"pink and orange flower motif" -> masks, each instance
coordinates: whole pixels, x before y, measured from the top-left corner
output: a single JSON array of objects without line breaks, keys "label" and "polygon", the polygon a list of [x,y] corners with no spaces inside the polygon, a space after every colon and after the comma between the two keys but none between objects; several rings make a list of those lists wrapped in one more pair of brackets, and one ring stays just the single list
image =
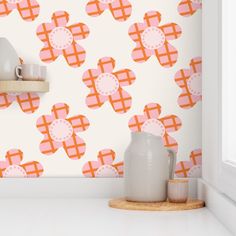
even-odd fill
[{"label": "pink and orange flower motif", "polygon": [[23,20],[28,21],[33,21],[38,17],[40,10],[40,6],[36,0],[0,0],[0,17],[3,17],[9,15],[12,11],[16,9],[19,13]]},{"label": "pink and orange flower motif", "polygon": [[5,109],[7,108],[15,101],[18,103],[22,111],[27,114],[31,114],[35,112],[39,107],[40,103],[40,97],[35,93],[19,93],[21,94],[15,93],[0,93],[0,111],[1,109]]},{"label": "pink and orange flower motif", "polygon": [[132,6],[128,0],[90,0],[87,5],[86,8],[86,10],[87,14],[93,17],[96,17],[101,15],[105,10],[109,9],[113,16],[115,20],[120,21],[125,21],[131,16],[132,10]]},{"label": "pink and orange flower motif", "polygon": [[123,175],[123,170],[124,164],[125,163],[121,162],[114,163],[116,156],[115,152],[113,150],[109,149],[104,149],[100,151],[99,151],[97,159],[99,160],[97,161],[90,161],[86,163],[85,164],[82,169],[83,175],[86,177],[112,177],[122,177]]},{"label": "pink and orange flower motif", "polygon": [[161,118],[159,117],[161,113],[161,107],[159,104],[155,103],[149,103],[151,104],[147,104],[144,108],[144,114],[142,115],[136,115],[132,117],[129,121],[129,127],[132,132],[144,132],[149,133],[156,136],[160,136],[162,139],[165,146],[172,149],[173,151],[177,152],[178,150],[178,145],[175,139],[169,135],[170,132],[174,132],[179,130],[180,129],[182,125],[181,121],[177,116],[173,115],[169,115]]},{"label": "pink and orange flower motif", "polygon": [[107,101],[109,101],[113,108],[115,112],[120,113],[125,113],[131,108],[132,102],[132,97],[121,87],[132,85],[136,78],[133,72],[129,69],[124,69],[114,72],[113,71],[115,67],[115,60],[110,57],[104,57],[99,60],[97,69],[90,69],[86,71],[83,75],[83,81],[90,90],[90,94],[86,97],[86,103],[89,108],[95,109],[99,108]]},{"label": "pink and orange flower motif", "polygon": [[64,11],[58,11],[52,14],[51,23],[44,23],[40,25],[37,29],[37,35],[44,44],[43,48],[40,52],[40,57],[42,61],[46,63],[50,63],[54,61],[61,55],[65,58],[68,64],[72,67],[80,67],[84,63],[86,56],[86,52],[83,47],[76,43],[78,40],[82,40],[88,37],[89,33],[89,28],[83,23],[76,23],[70,26],[66,26],[69,21],[69,14]]},{"label": "pink and orange flower motif", "polygon": [[38,162],[37,161],[33,161],[22,164],[21,163],[23,159],[23,152],[20,150],[16,149],[12,149],[7,152],[5,157],[5,161],[0,161],[0,177],[2,178],[7,177],[5,178],[16,177],[23,177],[21,178],[28,177],[40,177],[43,173],[44,170],[42,165]]},{"label": "pink and orange flower motif", "polygon": [[69,105],[62,103],[58,103],[53,106],[51,110],[51,115],[44,115],[40,117],[37,121],[37,127],[40,132],[44,135],[44,139],[40,144],[40,150],[43,154],[48,155],[52,155],[61,147],[64,149],[68,157],[73,160],[78,160],[84,155],[86,147],[84,140],[78,137],[76,133],[86,131],[90,125],[89,121],[85,116],[81,115],[77,115],[73,117],[66,118],[69,112]]},{"label": "pink and orange flower motif", "polygon": [[202,9],[202,0],[183,0],[179,3],[178,8],[178,10],[179,14],[185,17],[187,17],[191,16],[196,13],[199,9]]},{"label": "pink and orange flower motif", "polygon": [[177,177],[182,177],[197,178],[201,177],[202,169],[202,150],[200,149],[195,149],[197,150],[193,150],[190,155],[190,161],[181,161],[176,165],[176,169],[175,173]]},{"label": "pink and orange flower motif", "polygon": [[131,38],[136,44],[136,46],[132,53],[132,57],[134,61],[141,63],[145,62],[152,56],[156,56],[159,62],[163,67],[168,68],[174,66],[177,61],[178,56],[178,52],[176,48],[169,43],[170,40],[178,39],[182,33],[180,26],[174,23],[170,23],[160,26],[159,24],[161,20],[161,14],[156,11],[150,11],[145,14],[143,23],[136,23],[131,26],[129,30],[129,34]]},{"label": "pink and orange flower motif", "polygon": [[175,76],[175,81],[180,88],[182,89],[182,93],[180,95],[178,99],[178,103],[181,108],[188,109],[192,108],[196,103],[202,100],[202,61],[200,57],[196,57],[191,60],[189,69],[182,69],[177,72]]}]

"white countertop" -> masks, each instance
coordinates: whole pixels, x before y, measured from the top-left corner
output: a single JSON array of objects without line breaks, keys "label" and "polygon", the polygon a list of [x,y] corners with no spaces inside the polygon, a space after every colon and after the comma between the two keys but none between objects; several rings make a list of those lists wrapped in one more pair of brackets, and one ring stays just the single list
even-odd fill
[{"label": "white countertop", "polygon": [[229,236],[231,235],[217,219],[212,214],[207,208],[190,211],[176,212],[149,212],[129,211],[112,209],[107,206],[108,199],[0,199],[0,232],[4,235],[11,236],[15,235],[20,236],[72,236],[76,235],[93,236],[201,236],[207,236],[211,235],[218,236]]}]

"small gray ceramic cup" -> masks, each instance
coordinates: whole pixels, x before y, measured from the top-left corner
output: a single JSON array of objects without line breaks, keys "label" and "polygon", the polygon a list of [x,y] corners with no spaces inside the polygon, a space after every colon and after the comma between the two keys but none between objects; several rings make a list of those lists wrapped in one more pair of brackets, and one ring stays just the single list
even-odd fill
[{"label": "small gray ceramic cup", "polygon": [[187,202],[188,198],[188,180],[186,179],[173,179],[168,181],[168,199],[170,202],[177,203],[183,203]]},{"label": "small gray ceramic cup", "polygon": [[46,79],[46,68],[45,66],[41,66],[33,64],[23,64],[16,67],[16,74],[19,80],[20,79],[30,81],[36,81],[40,80],[42,81]]}]

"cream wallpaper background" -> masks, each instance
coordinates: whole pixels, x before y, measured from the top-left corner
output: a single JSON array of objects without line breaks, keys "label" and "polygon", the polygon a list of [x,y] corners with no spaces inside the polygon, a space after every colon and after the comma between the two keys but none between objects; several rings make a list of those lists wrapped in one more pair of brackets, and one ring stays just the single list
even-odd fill
[{"label": "cream wallpaper background", "polygon": [[[111,149],[116,153],[115,163],[121,162],[126,148],[130,140],[130,131],[128,123],[132,116],[143,113],[144,106],[149,103],[159,103],[162,108],[161,117],[172,114],[179,117],[183,126],[177,131],[170,134],[178,143],[178,161],[189,161],[190,152],[201,148],[201,101],[189,109],[183,109],[178,104],[178,98],[182,91],[175,81],[175,75],[179,70],[184,68],[188,69],[191,59],[201,56],[201,10],[188,17],[180,15],[178,11],[179,0],[130,0],[132,7],[132,13],[128,20],[122,22],[116,21],[108,10],[98,17],[92,17],[88,15],[85,9],[88,0],[61,0],[53,1],[37,0],[40,6],[40,14],[33,22],[24,21],[15,9],[9,16],[0,17],[0,37],[6,37],[14,46],[19,56],[27,63],[35,63],[43,65],[47,65],[50,84],[50,93],[40,94],[40,105],[37,111],[32,114],[26,114],[21,111],[17,103],[12,104],[9,108],[0,110],[0,158],[4,161],[5,153],[11,149],[20,149],[24,154],[23,162],[37,161],[42,165],[44,170],[42,176],[47,177],[54,177],[63,176],[67,177],[78,176],[83,176],[82,168],[89,161],[97,161],[97,155],[100,150]],[[84,132],[78,134],[86,143],[86,153],[78,160],[71,160],[62,148],[51,155],[45,155],[39,150],[39,145],[44,136],[36,129],[36,121],[40,116],[51,113],[51,107],[58,103],[67,103],[70,108],[69,117],[79,114],[85,115],[90,123],[90,127]],[[49,64],[42,62],[39,56],[39,52],[43,48],[43,44],[36,35],[37,28],[40,24],[51,21],[51,15],[57,11],[67,11],[70,16],[69,25],[79,22],[85,23],[89,27],[90,33],[86,39],[79,40],[79,44],[86,50],[86,59],[82,66],[75,68],[69,66],[63,57],[59,57],[56,61]],[[159,11],[162,16],[161,25],[171,22],[177,23],[182,29],[182,36],[169,42],[177,49],[179,54],[177,63],[171,68],[163,68],[154,56],[144,63],[137,63],[132,59],[131,54],[136,45],[129,36],[128,31],[131,25],[138,22],[143,22],[143,15],[149,11]],[[129,111],[123,114],[115,113],[108,101],[99,109],[91,109],[86,105],[85,100],[90,91],[82,81],[83,75],[86,70],[97,67],[98,60],[104,57],[113,57],[116,61],[115,71],[126,68],[131,69],[137,77],[133,84],[124,88],[132,97],[132,105]]]}]

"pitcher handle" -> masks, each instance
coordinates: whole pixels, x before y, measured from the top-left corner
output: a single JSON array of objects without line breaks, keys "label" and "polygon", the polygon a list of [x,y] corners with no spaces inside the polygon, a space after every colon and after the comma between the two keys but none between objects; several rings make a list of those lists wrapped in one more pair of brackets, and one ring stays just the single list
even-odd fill
[{"label": "pitcher handle", "polygon": [[169,153],[170,158],[169,173],[169,179],[173,179],[174,178],[176,163],[176,154],[173,150],[169,149],[167,150]]}]

